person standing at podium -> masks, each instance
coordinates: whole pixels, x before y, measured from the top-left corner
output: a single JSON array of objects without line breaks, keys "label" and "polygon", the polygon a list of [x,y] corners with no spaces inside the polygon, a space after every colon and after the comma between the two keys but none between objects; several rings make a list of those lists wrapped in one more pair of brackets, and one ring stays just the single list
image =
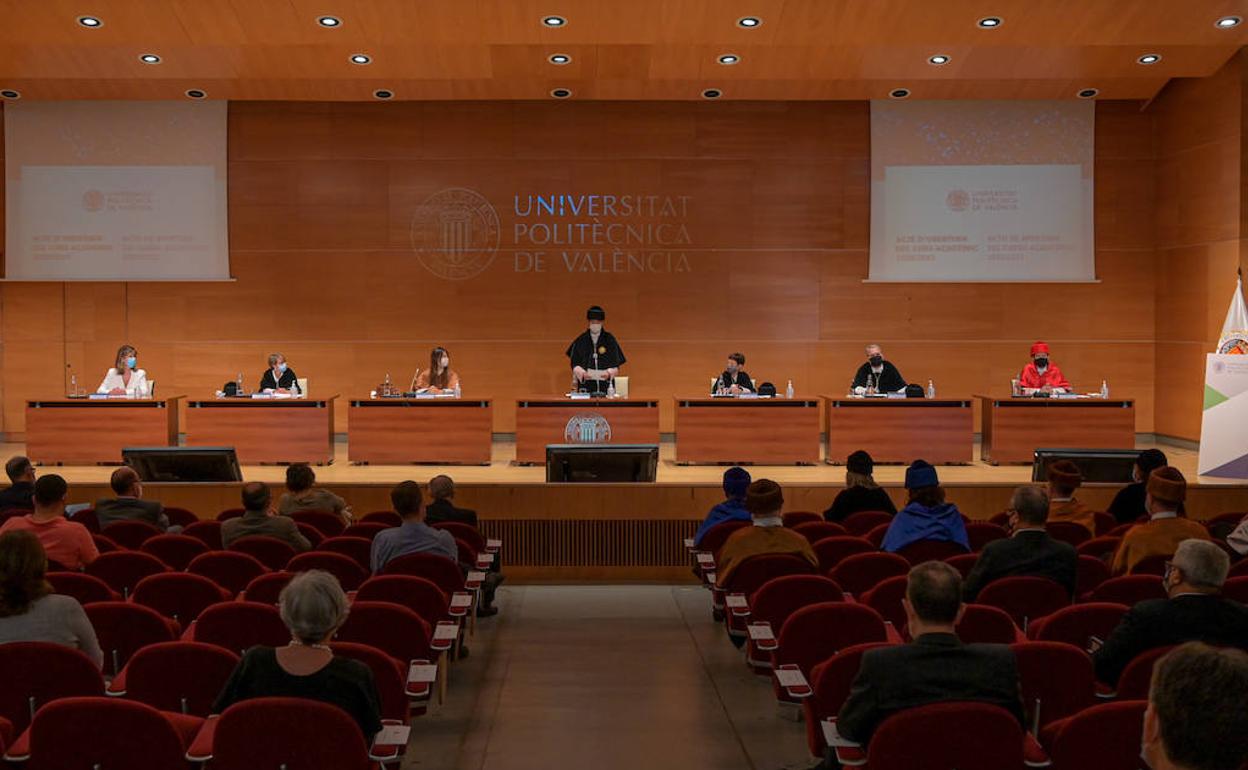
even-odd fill
[{"label": "person standing at podium", "polygon": [[1037,392],[1046,393],[1067,393],[1071,386],[1057,366],[1051,363],[1049,346],[1045,342],[1039,341],[1031,346],[1032,361],[1024,367],[1019,376],[1019,385],[1025,395],[1031,395]]},{"label": "person standing at podium", "polygon": [[864,349],[868,360],[858,368],[852,386],[853,392],[858,395],[873,393],[889,393],[904,392],[907,383],[895,366],[883,358],[881,347],[877,344],[870,344]]},{"label": "person standing at podium", "polygon": [[438,346],[431,351],[429,370],[418,371],[413,381],[412,390],[419,393],[424,392],[436,394],[447,392],[454,392],[460,383],[458,374],[449,368],[450,364],[449,354],[445,348]]},{"label": "person standing at podium", "polygon": [[146,371],[137,367],[137,349],[127,344],[118,349],[114,367],[110,368],[97,390],[98,394],[118,395],[145,397],[149,392]]},{"label": "person standing at podium", "polygon": [[292,368],[288,366],[285,356],[279,352],[270,354],[268,358],[269,367],[262,376],[259,387],[260,393],[285,393],[296,394],[300,392],[297,376]]},{"label": "person standing at podium", "polygon": [[744,371],[745,358],[742,353],[736,352],[728,356],[726,368],[716,381],[711,395],[720,394],[738,395],[742,393],[750,393],[754,391],[753,379]]},{"label": "person standing at podium", "polygon": [[619,368],[627,361],[616,339],[611,333],[604,330],[605,312],[600,306],[594,305],[587,310],[588,329],[572,341],[565,353],[569,358],[576,387],[579,391],[602,395],[607,393],[611,379],[618,375]]}]

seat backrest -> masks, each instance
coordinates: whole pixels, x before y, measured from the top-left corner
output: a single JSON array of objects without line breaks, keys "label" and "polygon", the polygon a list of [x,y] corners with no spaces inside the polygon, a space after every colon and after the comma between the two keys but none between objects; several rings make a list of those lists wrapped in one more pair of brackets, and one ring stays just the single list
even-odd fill
[{"label": "seat backrest", "polygon": [[391,527],[389,525],[375,521],[361,521],[352,524],[343,531],[343,536],[354,537],[362,537],[367,539],[371,542],[379,533]]},{"label": "seat backrest", "polygon": [[316,569],[328,572],[336,577],[344,591],[355,591],[368,577],[368,571],[362,567],[352,558],[339,553],[324,551],[310,551],[298,555],[289,561],[286,568],[289,572],[296,573]]},{"label": "seat backrest", "polygon": [[778,631],[790,615],[801,607],[816,603],[844,601],[841,587],[831,579],[820,575],[796,574],[776,577],[761,585],[749,598],[750,620],[765,621],[771,624],[773,631]]},{"label": "seat backrest", "polygon": [[286,542],[273,537],[260,535],[250,535],[233,540],[227,547],[227,551],[243,553],[252,556],[269,570],[279,570],[284,569],[288,562],[295,557],[297,552],[293,546]]},{"label": "seat backrest", "polygon": [[447,593],[464,590],[464,576],[457,562],[440,555],[429,553],[414,553],[393,558],[383,566],[382,574],[408,574],[429,579]]},{"label": "seat backrest", "polygon": [[1095,557],[1081,554],[1077,556],[1076,583],[1075,597],[1081,597],[1088,594],[1111,576],[1109,568],[1105,561]]},{"label": "seat backrest", "polygon": [[1094,536],[1100,536],[1108,532],[1117,526],[1117,522],[1113,515],[1104,511],[1094,511]]},{"label": "seat backrest", "polygon": [[862,536],[874,529],[882,524],[889,524],[892,520],[892,516],[884,511],[859,511],[849,516],[841,523],[850,534]]},{"label": "seat backrest", "polygon": [[836,716],[850,692],[852,684],[858,673],[864,653],[872,649],[889,646],[887,642],[870,642],[848,646],[815,666],[808,681],[812,690],[811,696],[803,701],[808,743],[812,756],[823,757],[827,748],[821,725],[824,719]]},{"label": "seat backrest", "polygon": [[72,516],[67,516],[71,521],[82,524],[93,534],[99,534],[101,530],[97,514],[93,508],[86,508],[75,512]]},{"label": "seat backrest", "polygon": [[973,521],[965,525],[969,544],[972,552],[977,552],[990,542],[1009,537],[1009,532],[1005,527],[991,522]]},{"label": "seat backrest", "polygon": [[294,576],[294,572],[281,571],[262,574],[252,579],[238,598],[242,600],[277,605],[280,593]]},{"label": "seat backrest", "polygon": [[1230,569],[1228,572],[1228,578],[1243,577],[1248,575],[1248,558],[1244,558],[1232,564]]},{"label": "seat backrest", "polygon": [[223,712],[216,727],[211,765],[214,770],[255,770],[259,768],[333,768],[337,770],[367,770],[370,766],[365,741],[358,725],[345,711],[328,704],[302,698],[273,698],[266,697],[246,700],[233,704]]},{"label": "seat backrest", "polygon": [[97,533],[92,533],[92,539],[98,550],[101,554],[125,550],[122,547],[107,537]]},{"label": "seat backrest", "polygon": [[1009,644],[1018,641],[1020,631],[1009,614],[999,608],[981,604],[966,604],[961,618],[955,628],[955,633],[965,643],[980,643]]},{"label": "seat backrest", "polygon": [[39,710],[31,726],[31,759],[26,766],[30,770],[64,770],[68,768],[141,768],[145,770],[186,770],[184,739],[168,720],[151,706],[123,699],[96,696],[66,698],[50,703]]},{"label": "seat backrest", "polygon": [[352,642],[336,641],[331,644],[333,654],[362,662],[372,671],[380,702],[382,718],[406,722],[408,718],[409,700],[405,690],[406,684],[407,665],[373,646]]},{"label": "seat backrest", "polygon": [[870,530],[862,536],[874,545],[877,549],[882,547],[883,542],[892,523],[883,523]]},{"label": "seat backrest", "polygon": [[145,521],[133,520],[120,520],[110,524],[102,529],[101,532],[122,547],[131,550],[138,550],[145,541],[153,537],[163,534],[159,528]]},{"label": "seat backrest", "polygon": [[1061,642],[1072,645],[1082,650],[1090,649],[1092,635],[1105,641],[1118,625],[1129,608],[1126,604],[1107,602],[1089,602],[1064,608],[1050,615],[1033,626],[1035,640],[1041,641]]},{"label": "seat backrest", "polygon": [[811,511],[792,511],[782,514],[782,522],[784,527],[793,528],[801,524],[809,523],[822,522],[823,520],[821,514]]},{"label": "seat backrest", "polygon": [[211,551],[194,558],[187,568],[188,572],[201,575],[210,579],[233,594],[243,590],[252,579],[269,571],[261,562],[251,555],[234,551]]},{"label": "seat backrest", "polygon": [[1075,547],[1092,538],[1092,534],[1084,525],[1069,521],[1049,521],[1046,525],[1047,532],[1053,539],[1068,543]]},{"label": "seat backrest", "polygon": [[0,712],[0,716],[12,723],[18,734],[29,726],[32,713],[54,699],[76,696],[96,696],[104,694],[104,680],[93,662],[83,652],[59,644],[44,642],[16,642],[0,645]]},{"label": "seat backrest", "polygon": [[1025,630],[1029,622],[1046,616],[1070,604],[1071,599],[1065,588],[1052,580],[1035,576],[1010,576],[993,581],[980,592],[976,602],[1005,610],[1019,627]]},{"label": "seat backrest", "polygon": [[750,595],[762,585],[775,577],[794,574],[815,574],[815,567],[802,557],[786,553],[767,553],[746,557],[729,574],[723,584],[724,591],[737,592]]},{"label": "seat backrest", "polygon": [[883,721],[875,732],[868,747],[868,766],[873,770],[914,770],[918,768],[956,768],[960,770],[998,770],[1023,767],[1023,732],[1014,716],[1000,707],[983,703],[953,702],[932,704],[897,712]]},{"label": "seat backrest", "polygon": [[135,651],[150,644],[171,641],[175,638],[174,630],[164,616],[149,607],[128,602],[97,602],[83,608],[95,631],[101,648],[104,654],[104,671],[112,676],[120,672]]},{"label": "seat backrest", "polygon": [[194,537],[182,534],[161,534],[150,538],[142,544],[139,550],[154,556],[175,570],[184,570],[194,557],[209,550],[209,546],[204,541]]},{"label": "seat backrest", "polygon": [[212,706],[240,659],[238,654],[215,645],[199,642],[173,641],[146,646],[137,651],[126,666],[126,697],[161,710],[207,717]]},{"label": "seat backrest", "polygon": [[360,585],[355,597],[356,601],[383,601],[403,605],[414,612],[432,626],[441,620],[449,619],[449,596],[435,583],[425,578],[408,575],[380,575],[370,578]]},{"label": "seat backrest", "polygon": [[1172,558],[1172,555],[1153,555],[1143,558],[1129,569],[1128,574],[1139,575],[1154,575],[1160,577],[1164,576],[1166,563]]},{"label": "seat backrest", "polygon": [[239,601],[221,603],[205,608],[193,626],[194,641],[217,645],[240,655],[252,646],[260,645],[278,647],[285,645],[292,636],[283,622],[276,606],[248,601]]},{"label": "seat backrest", "polygon": [[430,648],[432,626],[405,606],[383,601],[361,601],[357,599],[352,605],[347,620],[335,636],[339,641],[354,642],[370,645],[403,662],[419,659],[432,660],[434,656]]},{"label": "seat backrest", "polygon": [[793,527],[793,531],[805,537],[812,545],[825,537],[844,536],[848,534],[847,530],[839,524],[820,520],[801,523]]},{"label": "seat backrest", "polygon": [[958,570],[964,580],[970,573],[979,559],[979,553],[960,553],[943,559],[943,561]]},{"label": "seat backrest", "polygon": [[1020,679],[1023,703],[1029,727],[1041,727],[1049,723],[1072,715],[1093,704],[1095,697],[1095,678],[1090,657],[1080,648],[1060,642],[1033,641],[1012,644]]},{"label": "seat backrest", "polygon": [[211,580],[200,575],[182,572],[171,572],[153,575],[143,579],[136,586],[131,598],[132,603],[151,608],[165,617],[178,621],[185,629],[207,606],[230,599],[230,593]]},{"label": "seat backrest", "polygon": [[301,510],[292,512],[290,516],[296,523],[307,524],[318,530],[326,538],[341,535],[346,525],[342,518],[337,514],[322,510]]},{"label": "seat backrest", "polygon": [[120,594],[112,589],[101,579],[84,573],[59,571],[47,573],[46,578],[56,593],[71,596],[84,605],[92,602],[107,601],[115,601],[121,599]]},{"label": "seat backrest", "polygon": [[878,547],[864,538],[857,536],[835,536],[817,540],[812,546],[819,563],[819,570],[826,574],[836,566],[846,557],[861,553],[870,553],[878,551]]},{"label": "seat backrest", "polygon": [[239,507],[223,509],[216,517],[217,522],[223,522],[230,519],[240,517],[244,515],[245,509]]},{"label": "seat backrest", "polygon": [[698,550],[709,552],[718,557],[719,553],[729,536],[736,531],[745,527],[751,526],[751,522],[738,520],[728,520],[715,525],[704,533],[698,545]]},{"label": "seat backrest", "polygon": [[1148,701],[1140,699],[1097,704],[1081,711],[1059,726],[1048,745],[1050,759],[1054,768],[1094,768],[1098,770],[1138,770],[1141,766],[1140,753],[1144,715]]},{"label": "seat backrest", "polygon": [[325,539],[317,547],[317,551],[333,552],[347,557],[351,559],[366,572],[370,569],[371,547],[372,543],[370,538],[344,535]]},{"label": "seat backrest", "polygon": [[360,522],[374,522],[383,524],[388,528],[397,527],[402,524],[402,519],[397,512],[390,510],[378,510],[366,514],[359,519]]},{"label": "seat backrest", "polygon": [[221,522],[213,520],[202,520],[188,526],[183,530],[182,534],[200,540],[211,550],[221,550],[223,546],[221,534]]},{"label": "seat backrest", "polygon": [[486,539],[477,528],[463,522],[443,521],[431,525],[436,529],[448,531],[457,539],[463,540],[470,545],[475,552],[480,553],[486,549]]},{"label": "seat backrest", "polygon": [[773,657],[777,665],[796,664],[808,678],[815,665],[830,657],[840,650],[856,644],[887,641],[887,633],[883,618],[874,610],[864,605],[841,602],[824,602],[806,606],[791,614],[777,635],[777,648]]},{"label": "seat backrest", "polygon": [[1090,599],[1097,602],[1112,602],[1132,606],[1141,601],[1156,598],[1165,598],[1166,594],[1161,578],[1153,575],[1124,575],[1107,579],[1093,590]]},{"label": "seat backrest", "polygon": [[872,552],[848,556],[840,561],[828,575],[839,583],[845,591],[855,596],[864,594],[887,578],[907,574],[911,568],[910,563],[900,555],[880,552]]},{"label": "seat backrest", "polygon": [[859,602],[874,609],[886,620],[892,623],[899,632],[903,631],[907,624],[907,620],[901,599],[905,596],[909,578],[905,575],[897,575],[885,579],[857,598]]},{"label": "seat backrest", "polygon": [[117,551],[102,554],[85,568],[87,573],[99,578],[124,597],[128,597],[140,580],[150,575],[168,571],[168,566],[150,554],[134,551]]},{"label": "seat backrest", "polygon": [[900,549],[897,553],[906,559],[912,566],[931,560],[941,561],[954,556],[967,553],[967,550],[958,543],[950,541],[920,540],[911,543]]},{"label": "seat backrest", "polygon": [[184,508],[176,507],[164,506],[163,511],[172,526],[176,526],[187,527],[200,521],[200,517],[194,512]]},{"label": "seat backrest", "polygon": [[1147,650],[1135,656],[1122,671],[1117,684],[1116,692],[1119,700],[1148,700],[1153,669],[1159,659],[1175,648],[1174,644]]},{"label": "seat backrest", "polygon": [[1085,555],[1108,561],[1116,551],[1123,538],[1105,535],[1088,539],[1076,546],[1076,552],[1080,555]]},{"label": "seat backrest", "polygon": [[1248,604],[1248,576],[1241,576],[1229,579],[1223,584],[1222,591],[1223,595],[1227,598],[1244,604]]}]

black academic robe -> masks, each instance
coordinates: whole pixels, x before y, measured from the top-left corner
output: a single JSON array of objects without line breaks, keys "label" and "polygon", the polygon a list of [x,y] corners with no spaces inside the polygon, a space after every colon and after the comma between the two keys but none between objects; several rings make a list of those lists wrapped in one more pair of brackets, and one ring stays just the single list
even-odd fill
[{"label": "black academic robe", "polygon": [[738,370],[735,376],[731,375],[725,370],[720,376],[712,390],[712,395],[717,389],[722,388],[726,390],[735,384],[745,391],[754,392],[754,387],[752,381],[748,374],[741,370]]},{"label": "black academic robe", "polygon": [[266,370],[262,376],[259,388],[261,392],[267,389],[271,389],[276,390],[280,388],[294,391],[298,391],[297,376],[292,368],[288,367],[282,374],[280,379],[275,379],[272,368]]},{"label": "black academic robe", "polygon": [[862,364],[857,371],[853,383],[853,387],[866,387],[868,383],[868,377],[877,382],[876,390],[883,393],[900,391],[906,387],[907,383],[898,370],[891,362],[885,360],[882,365],[882,369],[877,381],[869,362]]},{"label": "black academic robe", "polygon": [[[587,370],[617,368],[625,363],[626,359],[616,339],[610,332],[603,330],[600,335],[596,347],[593,342],[590,333],[586,330],[573,340],[565,353],[569,358],[571,368],[579,366]],[[596,381],[587,379],[579,386],[591,393],[599,392],[606,393],[609,385],[607,380]]]}]

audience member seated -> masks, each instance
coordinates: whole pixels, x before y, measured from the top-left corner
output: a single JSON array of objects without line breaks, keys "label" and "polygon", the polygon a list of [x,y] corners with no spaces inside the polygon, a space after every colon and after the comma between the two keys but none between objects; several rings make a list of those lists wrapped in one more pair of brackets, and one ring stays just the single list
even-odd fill
[{"label": "audience member seated", "polygon": [[315,486],[315,473],[308,463],[296,463],[288,466],[286,473],[286,492],[280,496],[277,510],[280,515],[288,516],[296,511],[311,510],[333,513],[341,517],[348,526],[353,520],[352,511],[344,499],[325,489]]},{"label": "audience member seated", "polygon": [[1107,510],[1115,519],[1118,524],[1132,523],[1147,516],[1148,512],[1145,505],[1146,489],[1146,481],[1153,470],[1166,466],[1168,462],[1165,454],[1159,449],[1148,449],[1140,452],[1132,468],[1133,482],[1119,490]]},{"label": "audience member seated", "polygon": [[276,538],[290,544],[298,553],[311,549],[311,543],[298,529],[297,524],[289,517],[278,515],[271,505],[271,493],[268,486],[259,482],[248,482],[242,486],[241,498],[244,509],[243,515],[222,522],[221,531],[222,545],[228,547],[233,541],[246,536],[264,536]]},{"label": "audience member seated", "polygon": [[25,530],[33,532],[43,547],[48,559],[70,570],[80,570],[98,557],[99,552],[90,532],[80,523],[70,521],[64,517],[68,487],[64,479],[58,474],[49,474],[39,478],[35,483],[33,498],[34,511],[31,515],[11,517],[0,526],[0,534],[17,530]]},{"label": "audience member seated", "polygon": [[818,560],[809,541],[802,535],[784,527],[781,514],[784,502],[781,488],[774,480],[760,479],[751,483],[746,489],[745,506],[752,516],[753,525],[733,532],[724,543],[717,560],[717,579],[720,586],[724,585],[731,574],[742,562],[751,557],[763,554],[793,554],[803,557],[814,567],[818,567]]},{"label": "audience member seated", "polygon": [[[430,553],[446,557],[456,562],[466,572],[474,566],[460,563],[458,547],[451,532],[430,527],[426,521],[426,510],[419,485],[413,481],[403,481],[390,492],[393,509],[404,519],[402,525],[382,531],[374,538],[371,551],[371,567],[374,574],[382,572],[389,561],[400,556],[416,553]],[[487,574],[482,586],[481,603],[477,611],[478,617],[487,617],[497,614],[497,608],[492,605],[501,577],[498,573],[491,572]]]},{"label": "audience member seated", "polygon": [[1050,508],[1048,520],[1055,522],[1064,521],[1078,524],[1087,529],[1090,537],[1095,535],[1095,516],[1093,511],[1075,498],[1074,493],[1082,484],[1083,478],[1082,472],[1076,464],[1069,460],[1059,460],[1049,465],[1048,472]]},{"label": "audience member seated", "polygon": [[6,461],[5,470],[11,483],[9,487],[0,492],[0,511],[8,509],[34,509],[32,500],[35,480],[35,470],[33,465],[26,456],[15,456]]},{"label": "audience member seated", "polygon": [[896,515],[895,505],[889,496],[873,479],[873,459],[866,451],[858,450],[848,456],[846,466],[846,488],[838,493],[832,504],[823,514],[825,521],[841,523],[851,514],[863,511],[882,511]]},{"label": "audience member seated", "polygon": [[750,521],[752,517],[745,506],[745,494],[752,480],[749,472],[739,467],[731,467],[723,473],[722,484],[725,495],[725,500],[714,505],[696,531],[694,538],[695,547],[700,545],[705,534],[716,525],[729,521]]},{"label": "audience member seated", "polygon": [[448,475],[437,475],[428,484],[431,501],[426,508],[426,520],[431,525],[444,522],[454,522],[466,524],[475,528],[478,524],[477,514],[474,510],[455,507],[453,501],[455,494],[455,488],[453,480]]},{"label": "audience member seated", "polygon": [[103,662],[103,655],[94,630],[80,603],[72,597],[53,593],[52,586],[46,581],[47,557],[37,537],[30,532],[18,530],[0,534],[0,644],[32,641],[56,643],[81,650],[100,668]]},{"label": "audience member seated", "polygon": [[1243,704],[1244,693],[1248,691],[1248,656],[1239,650],[1218,649],[1192,641],[1171,652],[1156,663],[1144,719],[1142,756],[1152,770],[1239,770],[1248,764],[1248,711]]},{"label": "audience member seated", "polygon": [[[124,466],[115,470],[110,479],[110,485],[116,497],[99,499],[95,504],[95,510],[101,529],[117,521],[134,520],[149,523],[163,531],[168,531],[170,527],[168,518],[163,512],[163,505],[157,501],[146,501],[142,499],[142,484],[136,471],[132,467]],[[175,528],[174,532],[181,532],[180,528]]]},{"label": "audience member seated", "polygon": [[926,540],[956,542],[969,551],[969,543],[964,523],[960,512],[954,504],[945,502],[945,490],[940,486],[936,469],[925,461],[916,459],[906,471],[905,484],[909,497],[909,502],[894,518],[887,531],[882,544],[882,551],[896,552],[913,543]]},{"label": "audience member seated", "polygon": [[1075,589],[1078,558],[1075,548],[1067,543],[1056,540],[1047,534],[1046,525],[1049,514],[1048,494],[1041,487],[1025,486],[1017,488],[1012,497],[1009,521],[1013,533],[1010,538],[993,541],[986,545],[965,581],[963,598],[967,603],[974,602],[982,589],[995,580],[1009,576],[1035,576],[1050,579],[1062,586],[1073,596]]},{"label": "audience member seated", "polygon": [[1219,594],[1229,569],[1229,557],[1219,546],[1206,540],[1189,539],[1180,543],[1163,579],[1168,598],[1149,600],[1135,604],[1100,648],[1093,653],[1093,660],[1098,680],[1115,687],[1122,672],[1133,658],[1150,649],[1193,641],[1248,649],[1248,607],[1225,598]]},{"label": "audience member seated", "polygon": [[292,634],[288,646],[277,648],[257,646],[246,651],[212,707],[212,713],[220,713],[234,703],[258,697],[300,697],[323,702],[339,707],[355,720],[369,745],[382,726],[379,697],[371,670],[364,663],[332,654],[330,641],[349,616],[347,598],[335,577],[321,570],[310,570],[295,576],[279,594],[280,615]]},{"label": "audience member seated", "polygon": [[1148,557],[1157,555],[1168,556],[1174,553],[1179,543],[1190,538],[1209,540],[1208,532],[1201,524],[1179,516],[1178,511],[1186,496],[1186,481],[1178,469],[1167,466],[1155,470],[1149,475],[1146,492],[1146,506],[1150,517],[1148,522],[1135,525],[1125,533],[1111,563],[1111,574],[1119,575],[1131,572],[1139,562]]},{"label": "audience member seated", "polygon": [[992,644],[962,644],[954,629],[963,612],[961,576],[955,568],[943,562],[931,561],[916,565],[909,573],[905,595],[902,601],[912,642],[906,645],[883,647],[866,651],[848,697],[839,711],[837,726],[841,737],[867,746],[875,729],[889,716],[902,710],[944,701],[975,701],[1001,706],[1023,722],[1019,677],[1015,658],[1008,646]]}]

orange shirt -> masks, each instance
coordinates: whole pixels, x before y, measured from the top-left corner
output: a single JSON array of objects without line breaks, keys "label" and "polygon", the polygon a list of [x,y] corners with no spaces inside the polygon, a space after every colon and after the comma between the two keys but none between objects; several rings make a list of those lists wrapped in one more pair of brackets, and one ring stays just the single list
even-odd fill
[{"label": "orange shirt", "polygon": [[36,522],[31,515],[10,518],[0,528],[0,534],[10,531],[25,530],[33,532],[42,544],[48,559],[56,562],[71,570],[79,570],[96,559],[99,553],[90,533],[83,524],[70,521],[61,516],[48,521]]},{"label": "orange shirt", "polygon": [[1048,522],[1067,521],[1079,524],[1085,527],[1091,535],[1095,536],[1095,516],[1094,511],[1072,497],[1071,499],[1063,501],[1051,500]]},{"label": "orange shirt", "polygon": [[755,525],[737,530],[728,537],[717,558],[717,582],[722,587],[731,573],[746,559],[752,556],[773,553],[780,554],[791,553],[802,557],[809,561],[813,567],[818,567],[818,560],[808,540],[803,536],[781,526],[759,526]]},{"label": "orange shirt", "polygon": [[1183,540],[1190,539],[1211,540],[1205,526],[1185,518],[1167,517],[1135,525],[1125,533],[1112,561],[1111,572],[1115,576],[1130,573],[1139,562],[1147,557],[1157,555],[1167,556],[1172,555]]}]

